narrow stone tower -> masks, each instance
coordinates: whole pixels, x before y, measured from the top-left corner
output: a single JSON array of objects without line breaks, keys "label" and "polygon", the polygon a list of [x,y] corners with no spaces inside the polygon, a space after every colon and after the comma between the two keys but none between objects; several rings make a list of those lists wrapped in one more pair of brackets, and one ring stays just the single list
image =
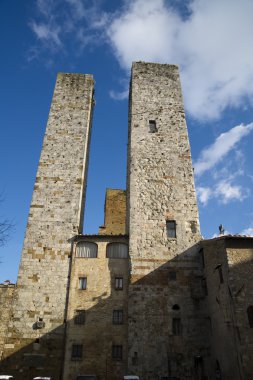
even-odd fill
[{"label": "narrow stone tower", "polygon": [[[184,323],[181,311],[185,309],[184,317],[188,313],[194,316],[194,306],[191,296],[191,281],[193,270],[197,268],[197,249],[195,245],[201,240],[189,142],[184,113],[178,67],[173,65],[138,62],[133,63],[130,93],[129,116],[128,188],[128,210],[129,252],[131,263],[131,276],[129,292],[129,354],[128,363],[129,373],[137,374],[146,380],[174,376],[184,380],[186,375],[176,368],[176,355],[181,355],[182,367],[192,368],[193,360],[191,350],[187,345],[187,335],[181,343],[181,330]],[[191,344],[192,350],[199,351],[199,342],[194,338],[195,342]]]},{"label": "narrow stone tower", "polygon": [[71,251],[71,240],[75,234],[82,233],[82,227],[88,158],[93,102],[93,93],[94,83],[92,75],[74,74],[63,74],[58,75],[36,178],[29,216],[18,278],[16,298],[14,304],[13,321],[10,326],[3,356],[1,369],[6,368],[18,380],[32,378],[34,374],[49,375],[58,380],[60,376],[63,358],[65,323],[69,268],[69,258]]}]

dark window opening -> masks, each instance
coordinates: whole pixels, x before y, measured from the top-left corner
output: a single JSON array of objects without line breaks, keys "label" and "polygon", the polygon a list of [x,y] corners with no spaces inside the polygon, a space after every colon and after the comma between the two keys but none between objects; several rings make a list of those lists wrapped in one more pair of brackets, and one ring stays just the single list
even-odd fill
[{"label": "dark window opening", "polygon": [[179,318],[173,318],[172,323],[172,329],[173,335],[179,336],[180,335],[181,335],[182,330],[181,323],[181,319]]},{"label": "dark window opening", "polygon": [[122,360],[123,354],[123,349],[122,345],[113,345],[112,348],[112,358],[115,360]]},{"label": "dark window opening", "polygon": [[247,308],[247,312],[249,323],[250,328],[253,328],[253,307],[252,305]]},{"label": "dark window opening", "polygon": [[138,353],[136,352],[134,352],[134,356],[132,358],[132,364],[134,365],[138,365]]},{"label": "dark window opening", "polygon": [[202,288],[204,292],[205,295],[208,295],[208,290],[206,280],[206,278],[202,278],[201,280]]},{"label": "dark window opening", "polygon": [[123,290],[123,277],[115,277],[115,289],[118,290]]},{"label": "dark window opening", "polygon": [[149,133],[155,133],[159,130],[157,130],[156,121],[154,120],[149,120]]},{"label": "dark window opening", "polygon": [[123,324],[123,310],[113,310],[113,324],[114,324],[118,325]]},{"label": "dark window opening", "polygon": [[72,360],[80,360],[82,358],[83,352],[83,345],[81,344],[73,344],[72,347],[72,354],[71,356]]},{"label": "dark window opening", "polygon": [[75,312],[74,323],[80,325],[86,324],[85,323],[85,310],[76,310]]},{"label": "dark window opening", "polygon": [[168,273],[168,277],[169,281],[176,281],[177,279],[177,275],[175,271],[172,271]]},{"label": "dark window opening", "polygon": [[199,252],[200,256],[200,261],[203,268],[205,268],[204,252],[204,251],[202,247]]},{"label": "dark window opening", "polygon": [[218,264],[214,269],[214,270],[218,270],[218,272],[220,283],[223,283],[224,281],[223,277],[222,264]]},{"label": "dark window opening", "polygon": [[167,220],[166,223],[167,237],[170,238],[176,238],[176,222],[173,220]]},{"label": "dark window opening", "polygon": [[172,306],[172,310],[180,310],[180,306],[177,304],[176,304]]},{"label": "dark window opening", "polygon": [[84,290],[86,290],[87,286],[87,277],[79,277],[79,289]]}]

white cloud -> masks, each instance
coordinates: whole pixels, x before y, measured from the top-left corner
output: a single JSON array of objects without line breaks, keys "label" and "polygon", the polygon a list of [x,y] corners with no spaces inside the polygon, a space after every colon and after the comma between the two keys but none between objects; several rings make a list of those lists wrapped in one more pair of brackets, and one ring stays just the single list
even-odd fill
[{"label": "white cloud", "polygon": [[60,27],[47,24],[43,24],[43,23],[39,24],[34,21],[33,20],[30,24],[31,29],[33,30],[37,37],[37,38],[50,46],[54,49],[54,48],[58,48],[62,46],[62,43],[59,36],[61,30]]},{"label": "white cloud", "polygon": [[190,4],[191,15],[186,19],[173,9],[166,5],[165,0],[129,0],[123,10],[116,15],[107,29],[108,39],[119,62],[124,69],[129,69],[132,61],[141,60],[172,63],[180,64],[186,107],[191,115],[197,118],[213,119],[219,117],[222,111],[229,106],[240,106],[247,96],[252,102],[253,94],[253,50],[251,49],[253,33],[253,25],[252,21],[253,7],[253,0],[243,0],[239,2],[235,0],[192,0]]},{"label": "white cloud", "polygon": [[249,190],[247,189],[242,188],[242,186],[238,185],[232,185],[230,181],[223,180],[223,181],[218,182],[214,191],[214,196],[219,199],[221,203],[226,204],[232,200],[234,200],[243,201],[249,194]]},{"label": "white cloud", "polygon": [[242,124],[234,127],[227,132],[223,133],[217,137],[214,143],[208,147],[203,150],[200,154],[200,156],[194,165],[194,171],[196,175],[200,175],[214,167],[217,164],[238,144],[243,137],[248,135],[253,129],[253,122],[245,126]]},{"label": "white cloud", "polygon": [[198,185],[196,189],[198,198],[200,202],[203,206],[206,206],[210,199],[217,199],[219,203],[226,204],[232,201],[242,201],[249,196],[250,190],[239,185],[233,183],[234,178],[232,175],[231,177],[217,182],[213,185],[209,187],[199,186]]},{"label": "white cloud", "polygon": [[253,228],[252,227],[248,227],[250,228],[247,228],[240,232],[240,235],[253,236]]},{"label": "white cloud", "polygon": [[200,202],[204,205],[206,205],[211,197],[213,192],[212,192],[211,188],[199,186],[199,187],[196,188],[198,199],[199,197]]}]

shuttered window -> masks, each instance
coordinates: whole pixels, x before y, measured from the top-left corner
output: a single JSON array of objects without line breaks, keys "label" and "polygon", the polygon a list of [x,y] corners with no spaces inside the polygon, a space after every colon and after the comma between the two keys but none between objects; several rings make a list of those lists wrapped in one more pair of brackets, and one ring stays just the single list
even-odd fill
[{"label": "shuttered window", "polygon": [[76,252],[76,256],[78,257],[89,258],[97,258],[97,244],[90,242],[79,242],[77,246]]},{"label": "shuttered window", "polygon": [[107,245],[106,257],[109,258],[114,258],[121,259],[128,258],[128,245],[123,243],[111,243]]}]

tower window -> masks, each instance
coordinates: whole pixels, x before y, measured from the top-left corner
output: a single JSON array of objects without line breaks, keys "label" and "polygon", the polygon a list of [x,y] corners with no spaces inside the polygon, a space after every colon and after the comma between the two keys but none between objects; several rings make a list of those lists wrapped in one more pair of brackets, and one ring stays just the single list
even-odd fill
[{"label": "tower window", "polygon": [[112,348],[112,358],[115,360],[122,360],[123,353],[123,349],[122,345],[113,345]]},{"label": "tower window", "polygon": [[75,312],[74,323],[80,325],[86,324],[85,323],[85,310],[76,310]]},{"label": "tower window", "polygon": [[114,324],[118,325],[123,324],[123,310],[113,310],[113,324]]},{"label": "tower window", "polygon": [[166,223],[167,237],[170,238],[176,238],[176,222],[173,220],[167,220]]},{"label": "tower window", "polygon": [[123,290],[123,277],[115,277],[115,289],[118,290]]},{"label": "tower window", "polygon": [[72,346],[72,350],[71,359],[74,360],[80,360],[82,359],[83,351],[83,345],[81,344],[73,344]]},{"label": "tower window", "polygon": [[149,133],[155,133],[159,130],[157,130],[156,121],[154,120],[149,120]]},{"label": "tower window", "polygon": [[174,271],[170,271],[168,274],[168,280],[171,281],[176,281],[177,279],[177,273]]},{"label": "tower window", "polygon": [[172,329],[173,335],[179,336],[180,334],[181,336],[181,329],[182,331],[181,324],[181,319],[179,318],[173,318],[172,323]]},{"label": "tower window", "polygon": [[253,328],[253,307],[252,305],[247,308],[247,312],[249,323],[250,328]]},{"label": "tower window", "polygon": [[86,290],[87,286],[87,277],[79,277],[79,289],[84,290]]}]

